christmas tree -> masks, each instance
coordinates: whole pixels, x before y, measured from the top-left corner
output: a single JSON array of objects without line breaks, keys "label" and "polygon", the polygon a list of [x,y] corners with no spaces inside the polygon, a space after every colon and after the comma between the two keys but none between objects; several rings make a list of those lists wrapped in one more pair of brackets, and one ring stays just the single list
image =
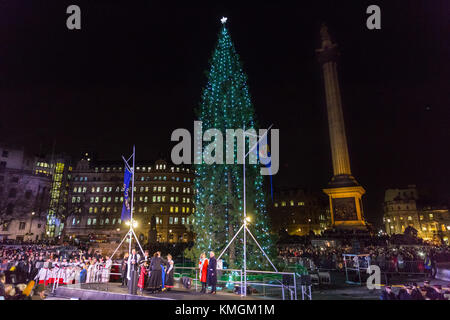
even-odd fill
[{"label": "christmas tree", "polygon": [[[195,184],[196,191],[195,198],[196,209],[192,231],[197,235],[194,247],[186,253],[188,257],[196,261],[201,252],[216,251],[216,258],[237,232],[243,223],[243,164],[238,164],[237,159],[242,159],[242,152],[237,154],[236,142],[234,148],[234,164],[205,164],[201,159],[201,153],[196,154],[198,162],[195,166],[197,176]],[[226,129],[237,129],[241,128],[258,130],[253,107],[247,85],[247,77],[243,71],[241,62],[233,44],[228,30],[225,25],[226,18],[224,17],[216,46],[210,64],[207,86],[203,90],[200,106],[196,112],[199,121],[202,121],[202,132],[214,127],[221,131],[225,138]],[[247,215],[252,219],[249,228],[261,246],[269,256],[273,255],[273,240],[269,233],[268,218],[265,202],[265,193],[263,187],[263,177],[260,173],[260,164],[249,164],[246,158],[246,205]],[[222,257],[230,267],[241,267],[243,252],[243,235],[242,230],[238,237],[230,246]],[[265,269],[268,264],[254,241],[247,234],[247,268]],[[249,151],[249,142],[246,138],[246,150]]]}]

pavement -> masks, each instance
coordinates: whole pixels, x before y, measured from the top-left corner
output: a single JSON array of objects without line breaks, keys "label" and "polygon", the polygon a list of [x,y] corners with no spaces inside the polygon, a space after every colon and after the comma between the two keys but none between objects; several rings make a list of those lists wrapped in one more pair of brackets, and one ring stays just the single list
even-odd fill
[{"label": "pavement", "polygon": [[[331,273],[331,285],[312,286],[312,300],[378,300],[383,286],[379,289],[369,290],[364,283],[361,285],[345,283],[345,274],[341,273]],[[148,292],[138,293],[141,299],[144,298],[155,300],[247,300],[271,300],[280,298],[251,295],[243,298],[239,295],[228,292],[218,291],[216,295],[204,294],[195,291],[194,287],[189,290],[183,287],[178,285],[178,286],[169,291],[152,294]],[[119,283],[109,283],[107,289],[105,284],[100,285],[94,284],[88,285],[84,283],[83,290],[93,290],[106,291],[117,294],[128,295],[128,288],[121,287]],[[405,277],[397,276],[389,279],[389,283],[393,288],[393,290],[396,294],[402,285],[415,282],[421,287],[425,278],[421,277]],[[68,290],[64,290],[65,296],[54,297],[50,296],[45,300],[66,300],[70,298],[67,294]],[[435,279],[430,279],[431,284],[439,284],[446,287],[450,284],[446,281]],[[80,289],[80,285],[72,285],[65,288]],[[382,283],[385,283],[384,278],[382,278]],[[298,295],[301,300],[300,291]]]},{"label": "pavement", "polygon": [[[154,300],[247,300],[245,301],[254,300],[271,300],[268,297],[254,296],[241,297],[240,295],[227,292],[218,291],[216,294],[208,294],[210,293],[203,294],[199,292],[195,292],[195,289],[188,290],[183,287],[179,287],[166,291],[152,294],[144,290],[141,294],[138,290],[138,296]],[[128,295],[128,287],[121,287],[119,283],[109,283],[108,286],[95,284],[89,285],[84,284],[82,290],[97,291],[105,292],[105,291],[116,294]],[[46,300],[70,300],[70,298],[76,296],[76,291],[81,289],[79,285],[70,285],[62,287],[64,289],[62,294],[58,294],[55,296],[49,295]],[[70,295],[72,290],[74,291],[72,296]]]}]

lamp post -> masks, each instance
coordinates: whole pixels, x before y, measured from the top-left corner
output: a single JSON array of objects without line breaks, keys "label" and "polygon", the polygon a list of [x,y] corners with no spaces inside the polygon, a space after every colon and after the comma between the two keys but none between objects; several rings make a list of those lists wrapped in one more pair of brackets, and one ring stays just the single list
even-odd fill
[{"label": "lamp post", "polygon": [[28,233],[24,234],[29,237],[30,237],[30,240],[32,240],[31,238],[32,232],[31,234],[32,225],[33,217],[35,214],[34,210],[32,213],[31,211],[30,220],[30,224]]}]

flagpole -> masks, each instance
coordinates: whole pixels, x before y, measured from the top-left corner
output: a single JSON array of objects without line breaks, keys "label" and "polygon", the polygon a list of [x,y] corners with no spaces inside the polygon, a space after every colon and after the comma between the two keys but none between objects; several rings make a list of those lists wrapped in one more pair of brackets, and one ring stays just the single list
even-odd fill
[{"label": "flagpole", "polygon": [[132,234],[133,226],[133,219],[134,199],[134,190],[135,170],[135,145],[133,145],[133,153],[132,157],[133,157],[132,177],[132,185],[131,200],[131,204],[130,223],[130,232],[129,251],[129,255],[131,255]]}]

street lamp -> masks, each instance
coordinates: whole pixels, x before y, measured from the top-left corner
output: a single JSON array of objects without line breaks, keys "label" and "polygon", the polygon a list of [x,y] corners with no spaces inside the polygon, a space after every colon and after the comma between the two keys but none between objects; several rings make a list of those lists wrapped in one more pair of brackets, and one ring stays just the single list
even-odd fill
[{"label": "street lamp", "polygon": [[[133,228],[137,228],[138,224],[138,223],[137,221],[133,219],[132,222],[132,224]],[[129,220],[124,223],[128,226],[130,226],[130,222]]]}]

